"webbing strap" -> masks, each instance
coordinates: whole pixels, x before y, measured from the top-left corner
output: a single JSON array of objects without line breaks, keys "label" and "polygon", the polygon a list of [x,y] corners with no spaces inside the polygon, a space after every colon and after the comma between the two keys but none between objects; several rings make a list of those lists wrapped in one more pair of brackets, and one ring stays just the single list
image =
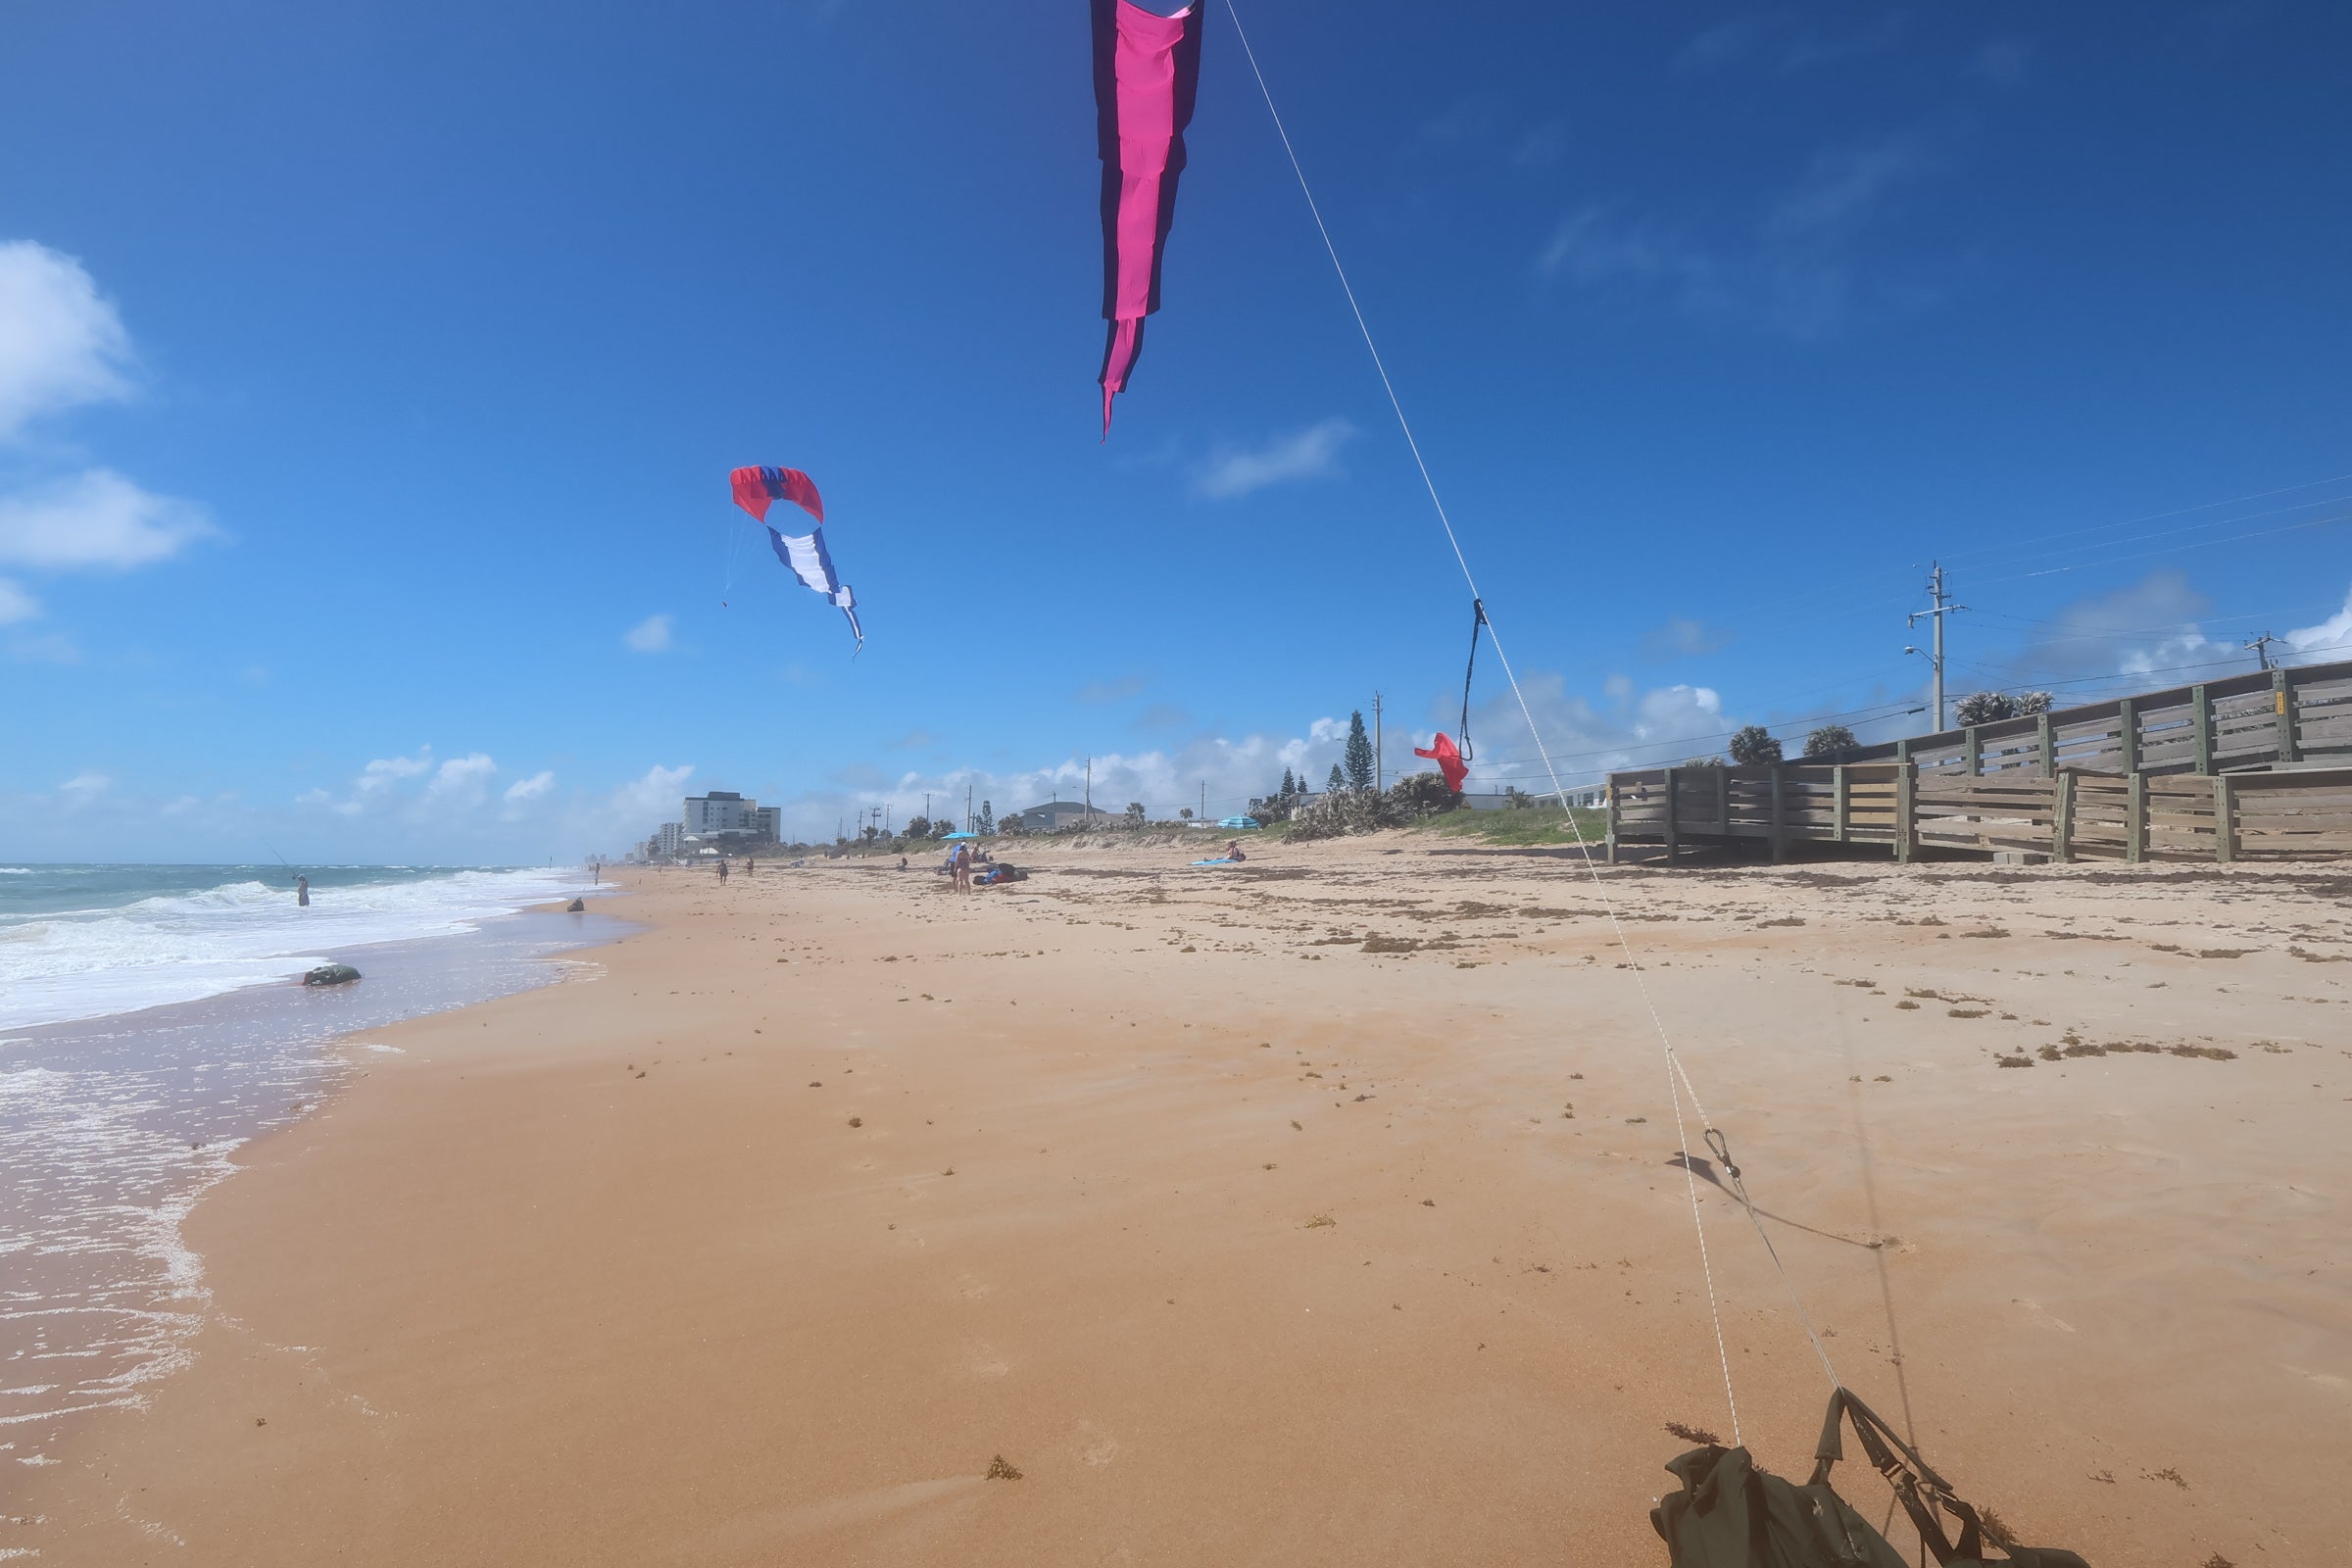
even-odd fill
[{"label": "webbing strap", "polygon": [[1472,681],[1481,629],[1488,624],[1482,599],[1474,597],[1474,620],[1464,683],[1463,698],[1459,727],[1460,737],[1459,754],[1465,764],[1473,759],[1473,750],[1468,726]]},{"label": "webbing strap", "polygon": [[[1947,1483],[1902,1438],[1856,1396],[1841,1386],[1831,1395],[1811,1483],[1828,1484],[1832,1464],[1843,1457],[1840,1423],[1849,1419],[1871,1464],[1888,1483],[1925,1544],[1939,1565],[1959,1560],[1976,1563],[1983,1555],[1982,1519],[1973,1506],[1953,1495]],[[1961,1535],[1956,1544],[1946,1533],[1936,1508],[1940,1507],[1961,1522]]]}]

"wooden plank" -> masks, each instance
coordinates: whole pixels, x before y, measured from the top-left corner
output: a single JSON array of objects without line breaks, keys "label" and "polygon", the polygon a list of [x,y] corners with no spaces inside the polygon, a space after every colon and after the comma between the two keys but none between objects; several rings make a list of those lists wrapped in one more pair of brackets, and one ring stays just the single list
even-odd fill
[{"label": "wooden plank", "polygon": [[2124,698],[2119,701],[2119,719],[2121,750],[2119,771],[2128,775],[2136,773],[2139,766],[2139,732],[2135,700],[2132,698]]},{"label": "wooden plank", "polygon": [[2282,667],[2273,671],[2277,715],[2278,756],[2281,760],[2291,762],[2298,760],[2293,712],[2293,694],[2290,671]]},{"label": "wooden plank", "polygon": [[1895,858],[1899,863],[1908,863],[1913,858],[1915,845],[1914,820],[1916,774],[1915,765],[1907,763],[1897,779],[1897,804],[1894,830]]},{"label": "wooden plank", "polygon": [[1775,864],[1786,860],[1785,818],[1786,802],[1783,768],[1775,764],[1771,780],[1770,818],[1768,837],[1771,858]]},{"label": "wooden plank", "polygon": [[1665,801],[1666,808],[1664,825],[1665,862],[1670,867],[1675,863],[1678,848],[1679,807],[1678,796],[1679,768],[1669,767],[1664,770]]},{"label": "wooden plank", "polygon": [[2146,810],[2145,776],[2137,772],[2129,774],[2130,789],[2126,829],[2128,861],[2136,862],[2141,861],[2146,834]]},{"label": "wooden plank", "polygon": [[2055,778],[2052,831],[2052,859],[2058,863],[2073,860],[2073,837],[2076,784],[2076,775],[2070,771]]},{"label": "wooden plank", "polygon": [[2216,822],[2216,860],[2222,864],[2233,861],[2236,836],[2232,797],[2232,781],[2224,775],[2211,779]]},{"label": "wooden plank", "polygon": [[2192,703],[2194,710],[2194,734],[2195,771],[2201,774],[2212,773],[2213,732],[2211,702],[2206,684],[2199,684],[2192,688]]}]

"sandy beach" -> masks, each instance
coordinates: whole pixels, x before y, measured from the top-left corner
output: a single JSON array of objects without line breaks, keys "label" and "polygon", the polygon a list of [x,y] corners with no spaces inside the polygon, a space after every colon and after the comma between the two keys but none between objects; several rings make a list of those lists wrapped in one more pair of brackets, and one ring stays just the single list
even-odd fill
[{"label": "sandy beach", "polygon": [[[2352,1450],[2352,1310],[2343,1242],[2352,965],[2342,870],[1835,865],[1604,871],[1637,971],[1579,862],[1388,835],[1340,845],[1272,846],[1240,870],[1190,870],[1191,846],[1015,853],[1034,878],[968,898],[876,860],[734,877],[641,872],[612,907],[646,929],[588,955],[577,981],[366,1034],[323,1109],[254,1145],[185,1225],[211,1296],[187,1360],[139,1409],[86,1417],[10,1476],[0,1549],[53,1564],[1664,1563],[1646,1517],[1686,1424],[1733,1436],[1652,1005],[1739,1163],[1838,1372],[2027,1543],[2070,1545],[2099,1565],[2341,1562],[2352,1506],[2312,1460]],[[1699,1183],[1740,1434],[1767,1467],[1803,1478],[1828,1383],[1745,1215]],[[1887,1494],[1857,1457],[1838,1480],[1875,1522]]]}]

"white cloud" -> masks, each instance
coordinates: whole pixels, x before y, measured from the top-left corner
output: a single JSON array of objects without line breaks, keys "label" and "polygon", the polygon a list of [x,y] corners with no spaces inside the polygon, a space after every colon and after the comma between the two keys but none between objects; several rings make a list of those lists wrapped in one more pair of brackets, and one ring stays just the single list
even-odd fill
[{"label": "white cloud", "polygon": [[1586,205],[1563,218],[1535,257],[1535,270],[1543,277],[1630,298],[1656,298],[1692,317],[1736,321],[1797,339],[1825,337],[1855,318],[1913,310],[1936,297],[1939,288],[1931,281],[1895,276],[1894,270],[1864,253],[1864,231],[1902,189],[1936,172],[1939,166],[1920,136],[1898,135],[1868,143],[1820,149],[1795,180],[1744,226],[1693,238],[1690,225],[1651,216],[1626,216],[1607,205]]},{"label": "white cloud", "polygon": [[108,468],[95,468],[0,498],[0,564],[50,570],[136,567],[169,558],[193,541],[216,532],[192,503],[153,494]]},{"label": "white cloud", "polygon": [[1276,483],[1334,476],[1340,472],[1338,458],[1341,448],[1358,432],[1348,419],[1335,416],[1298,432],[1275,438],[1256,450],[1223,450],[1198,468],[1192,484],[1197,493],[1211,499],[1236,499]]},{"label": "white cloud", "polygon": [[30,418],[55,410],[126,396],[131,389],[126,373],[130,358],[129,338],[114,306],[100,295],[94,280],[77,261],[30,240],[0,242],[0,439],[14,438]]},{"label": "white cloud", "polygon": [[463,758],[450,759],[441,763],[424,791],[423,803],[438,809],[463,809],[480,805],[486,797],[489,780],[497,771],[495,761],[485,754],[475,753]]},{"label": "white cloud", "polygon": [[18,584],[6,578],[0,578],[0,626],[37,618],[41,612],[40,603]]},{"label": "white cloud", "polygon": [[1896,137],[1873,143],[1818,151],[1798,184],[1773,210],[1768,224],[1782,235],[1806,235],[1840,229],[1855,223],[1896,187],[1921,177],[1931,166],[1917,145],[1907,138]]},{"label": "white cloud", "polygon": [[523,803],[538,799],[551,791],[555,783],[555,776],[552,771],[544,770],[528,778],[517,780],[505,791],[503,799],[510,803]]},{"label": "white cloud", "polygon": [[113,782],[109,776],[95,771],[84,771],[62,783],[58,789],[73,805],[83,805],[109,790]]},{"label": "white cloud", "polygon": [[2144,676],[2230,659],[2242,651],[2204,636],[2199,623],[2210,608],[2209,598],[2194,588],[2184,572],[2170,568],[2154,571],[2128,587],[2073,601],[2058,610],[2023,647],[1984,667],[1992,684],[2009,690],[2056,680],[2089,680],[2118,675]]},{"label": "white cloud", "polygon": [[626,632],[623,638],[626,647],[641,653],[656,653],[665,651],[671,646],[672,616],[666,613],[659,613],[650,616]]},{"label": "white cloud", "polygon": [[2314,626],[2292,629],[2285,634],[2285,641],[2295,652],[2298,662],[2327,662],[2352,658],[2352,592],[2348,592],[2344,607],[2333,615]]}]

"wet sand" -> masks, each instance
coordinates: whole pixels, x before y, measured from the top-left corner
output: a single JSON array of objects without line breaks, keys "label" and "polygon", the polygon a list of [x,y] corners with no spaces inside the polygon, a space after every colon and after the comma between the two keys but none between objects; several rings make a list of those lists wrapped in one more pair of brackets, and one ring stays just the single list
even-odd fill
[{"label": "wet sand", "polygon": [[[958,900],[925,872],[829,865],[733,879],[645,873],[622,913],[651,927],[594,955],[602,976],[375,1032],[326,1108],[252,1147],[185,1226],[213,1296],[189,1362],[137,1410],[8,1440],[56,1461],[10,1475],[0,1544],[51,1563],[1663,1563],[1645,1517],[1685,1425],[1732,1433],[1650,1003],[1678,1045],[1844,1379],[2029,1542],[2071,1545],[2098,1564],[2338,1562],[2352,1507],[2312,1461],[2352,1449],[2352,1307],[2342,1237],[2352,985],[2342,870],[1822,866],[1606,873],[1639,973],[1574,862],[1391,839],[1267,850],[1241,871],[1187,870],[1193,847],[1046,853],[1032,881]],[[1740,1433],[1767,1466],[1803,1477],[1826,1379],[1747,1219],[1699,1183]],[[1841,1486],[1876,1520],[1886,1493],[1856,1459]]]}]

